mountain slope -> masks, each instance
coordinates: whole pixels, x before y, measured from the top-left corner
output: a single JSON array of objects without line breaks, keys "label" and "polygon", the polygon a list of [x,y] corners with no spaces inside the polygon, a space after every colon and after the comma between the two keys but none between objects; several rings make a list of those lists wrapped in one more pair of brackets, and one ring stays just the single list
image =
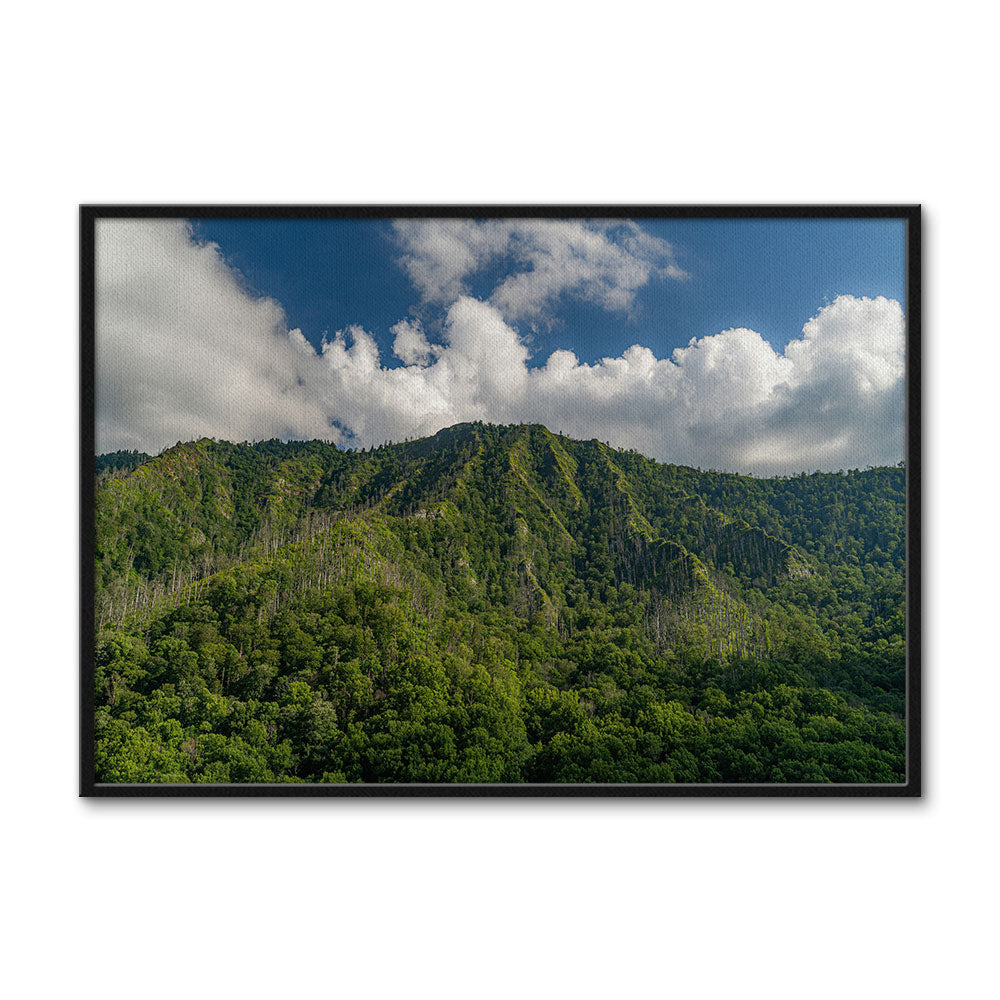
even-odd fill
[{"label": "mountain slope", "polygon": [[[904,481],[901,468],[768,481],[668,466],[595,442],[575,442],[539,426],[464,424],[419,441],[354,454],[317,442],[234,445],[206,440],[181,445],[99,483],[97,506],[99,773],[101,780],[428,780],[900,780],[902,766]],[[198,714],[210,701],[216,716]]]}]

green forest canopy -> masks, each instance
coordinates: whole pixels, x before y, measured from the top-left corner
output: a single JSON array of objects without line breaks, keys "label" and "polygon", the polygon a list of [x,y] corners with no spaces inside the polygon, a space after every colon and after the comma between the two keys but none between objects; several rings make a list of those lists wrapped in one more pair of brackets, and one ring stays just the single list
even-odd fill
[{"label": "green forest canopy", "polygon": [[232,444],[205,439],[172,447],[156,458],[132,452],[97,458],[96,780],[104,782],[902,782],[905,778],[905,660],[904,633],[905,475],[902,467],[764,479],[665,465],[594,441],[576,442],[539,426],[461,424],[427,439],[352,453],[321,442]]}]

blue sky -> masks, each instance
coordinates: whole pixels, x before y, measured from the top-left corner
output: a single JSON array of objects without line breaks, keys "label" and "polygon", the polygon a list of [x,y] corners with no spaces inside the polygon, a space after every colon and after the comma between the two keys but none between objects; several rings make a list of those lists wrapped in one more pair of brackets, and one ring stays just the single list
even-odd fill
[{"label": "blue sky", "polygon": [[440,219],[287,221],[257,220],[105,220],[99,225],[97,278],[98,444],[102,451],[132,448],[154,453],[179,441],[206,436],[230,441],[317,438],[354,448],[424,436],[458,422],[540,423],[579,439],[596,438],[668,462],[762,475],[892,464],[903,458],[905,371],[905,224],[901,221],[849,220]]},{"label": "blue sky", "polygon": [[[905,305],[905,223],[900,220],[771,220],[737,219],[642,220],[637,225],[672,244],[678,264],[690,277],[682,282],[655,277],[639,290],[629,311],[611,311],[566,294],[545,322],[517,325],[533,349],[529,365],[542,365],[555,348],[571,349],[585,363],[619,355],[635,342],[647,346],[660,358],[690,341],[736,327],[754,329],[777,350],[783,350],[821,306],[841,295],[891,298]],[[401,363],[391,355],[391,326],[418,309],[418,295],[398,260],[400,253],[390,220],[289,220],[215,219],[195,222],[197,236],[218,244],[225,259],[242,274],[251,290],[280,301],[292,327],[299,327],[310,342],[319,346],[322,336],[358,323],[376,338],[387,366]],[[468,281],[470,293],[485,299],[510,261],[501,258]],[[429,330],[440,316],[431,311]]]}]

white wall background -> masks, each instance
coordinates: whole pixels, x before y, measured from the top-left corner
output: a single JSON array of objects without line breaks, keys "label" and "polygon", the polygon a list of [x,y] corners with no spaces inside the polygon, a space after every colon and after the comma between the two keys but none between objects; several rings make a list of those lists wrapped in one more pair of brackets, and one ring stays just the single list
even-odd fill
[{"label": "white wall background", "polygon": [[[960,0],[930,13],[908,3],[543,4],[414,4],[180,3],[19,6],[6,14],[4,36],[6,212],[0,248],[6,317],[3,348],[3,682],[5,978],[14,997],[583,996],[791,997],[982,996],[994,977],[986,955],[995,943],[996,594],[995,432],[997,211],[993,8]],[[482,801],[96,802],[77,799],[77,203],[98,202],[923,202],[925,209],[925,798],[921,801]]]}]

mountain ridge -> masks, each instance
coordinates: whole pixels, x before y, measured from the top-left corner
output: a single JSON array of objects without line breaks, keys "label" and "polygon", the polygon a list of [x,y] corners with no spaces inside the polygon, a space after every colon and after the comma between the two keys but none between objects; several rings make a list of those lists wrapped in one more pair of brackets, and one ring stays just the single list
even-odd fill
[{"label": "mountain ridge", "polygon": [[[901,714],[903,706],[902,585],[905,478],[900,468],[765,479],[666,465],[596,441],[576,441],[537,425],[465,423],[426,438],[354,452],[322,442],[235,444],[205,438],[176,445],[153,458],[98,476],[96,550],[99,700],[110,720],[129,722],[120,691],[141,703],[165,689],[176,691],[187,662],[201,665],[183,684],[185,705],[201,690],[234,706],[265,696],[279,704],[294,682],[309,687],[311,712],[336,704],[338,742],[348,738],[344,726],[382,725],[384,705],[412,687],[416,652],[401,653],[402,636],[455,678],[430,684],[446,702],[475,676],[509,690],[511,718],[502,738],[522,732],[529,690],[571,699],[573,714],[590,702],[640,728],[640,709],[621,715],[639,690],[684,692],[677,703],[696,720],[709,689],[734,697],[772,698],[775,687],[832,692],[848,712]],[[345,708],[322,663],[331,655],[340,663],[373,626],[313,634],[313,619],[350,621],[341,609],[367,600],[374,587],[376,611],[397,623],[372,638],[375,651]],[[291,621],[327,651],[307,670],[279,641],[266,669],[253,661]],[[568,781],[574,767],[543,764],[555,750],[529,750],[519,743],[517,773]],[[407,768],[380,770],[368,756],[352,770],[341,756],[327,771],[363,780],[396,780]],[[150,666],[178,636],[189,651],[171,667]],[[189,780],[208,780],[197,763],[177,758],[173,746],[168,755]],[[299,780],[319,780],[291,740]],[[679,775],[685,768],[650,758],[648,773]],[[112,668],[125,644],[139,661],[129,670]],[[610,695],[583,694],[600,677]],[[199,639],[207,627],[214,637],[208,654]],[[360,716],[350,707],[360,698],[368,706]],[[112,726],[126,742],[135,734]],[[450,723],[453,742],[465,739]]]}]

